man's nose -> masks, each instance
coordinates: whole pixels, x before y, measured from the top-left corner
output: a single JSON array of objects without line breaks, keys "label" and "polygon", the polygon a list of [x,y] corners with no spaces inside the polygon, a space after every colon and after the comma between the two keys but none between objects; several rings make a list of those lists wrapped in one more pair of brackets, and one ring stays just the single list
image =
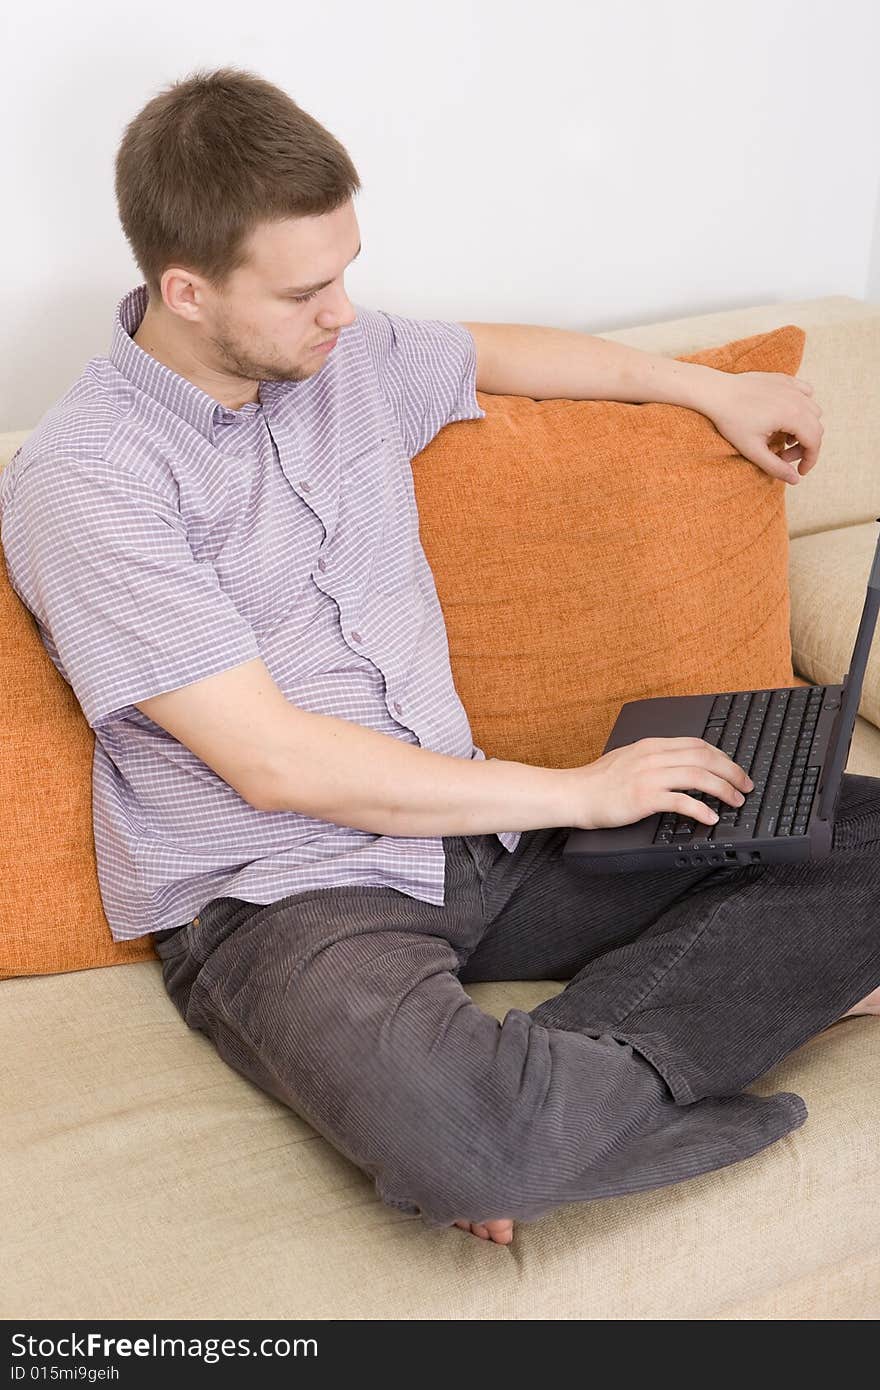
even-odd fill
[{"label": "man's nose", "polygon": [[322,313],[332,319],[332,326],[338,329],[348,326],[356,321],[357,315],[352,304],[345,291],[340,287],[335,293],[331,306],[322,305]]}]

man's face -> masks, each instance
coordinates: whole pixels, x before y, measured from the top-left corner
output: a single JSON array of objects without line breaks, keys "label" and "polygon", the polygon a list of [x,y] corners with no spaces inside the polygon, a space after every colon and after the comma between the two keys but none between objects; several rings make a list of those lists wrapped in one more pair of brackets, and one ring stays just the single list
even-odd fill
[{"label": "man's face", "polygon": [[[343,273],[360,248],[360,234],[351,199],[334,213],[261,224],[249,240],[250,263],[233,273],[221,294],[203,285],[201,294],[202,334],[205,346],[219,369],[244,380],[303,381],[315,375],[334,352],[315,351],[316,345],[327,342],[357,318],[343,287]],[[299,292],[318,284],[325,284],[308,297]]]}]

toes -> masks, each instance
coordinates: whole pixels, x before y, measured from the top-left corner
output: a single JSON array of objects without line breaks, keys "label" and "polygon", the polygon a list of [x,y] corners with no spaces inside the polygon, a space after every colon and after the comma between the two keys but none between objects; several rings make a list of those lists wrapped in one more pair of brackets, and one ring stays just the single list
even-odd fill
[{"label": "toes", "polygon": [[509,1244],[513,1238],[513,1226],[514,1224],[512,1220],[500,1220],[486,1223],[486,1227],[491,1238],[498,1243]]},{"label": "toes", "polygon": [[480,1226],[476,1223],[472,1223],[466,1220],[454,1221],[455,1226],[465,1230],[469,1233],[479,1236],[482,1239],[489,1239],[489,1234],[484,1225]]},{"label": "toes", "polygon": [[466,1230],[481,1239],[494,1241],[496,1243],[509,1244],[513,1241],[514,1227],[514,1221],[505,1219],[500,1219],[483,1223],[469,1222],[465,1220],[460,1220],[453,1222],[456,1227]]}]

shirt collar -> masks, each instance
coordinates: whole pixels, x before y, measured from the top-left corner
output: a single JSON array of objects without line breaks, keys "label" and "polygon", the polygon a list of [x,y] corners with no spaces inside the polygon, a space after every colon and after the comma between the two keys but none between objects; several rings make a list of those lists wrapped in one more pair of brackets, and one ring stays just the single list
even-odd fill
[{"label": "shirt collar", "polygon": [[149,293],[147,284],[141,284],[125,294],[119,302],[115,313],[109,359],[128,381],[199,431],[209,442],[215,443],[215,423],[242,415],[256,413],[260,405],[265,406],[275,383],[262,381],[259,388],[260,402],[248,403],[237,412],[233,412],[194,384],[155,359],[132,340],[147,309]]}]

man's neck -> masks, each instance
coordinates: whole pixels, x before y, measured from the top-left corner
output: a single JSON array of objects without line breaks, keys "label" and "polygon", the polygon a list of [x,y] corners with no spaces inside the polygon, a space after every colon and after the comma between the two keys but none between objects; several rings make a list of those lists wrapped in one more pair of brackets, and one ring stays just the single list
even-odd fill
[{"label": "man's neck", "polygon": [[233,388],[233,384],[205,372],[198,363],[164,342],[160,322],[148,307],[132,339],[142,350],[178,375],[189,381],[230,409],[237,410],[246,404],[259,400],[259,383],[253,383],[249,393],[244,394],[245,384],[240,385],[237,393]]}]

